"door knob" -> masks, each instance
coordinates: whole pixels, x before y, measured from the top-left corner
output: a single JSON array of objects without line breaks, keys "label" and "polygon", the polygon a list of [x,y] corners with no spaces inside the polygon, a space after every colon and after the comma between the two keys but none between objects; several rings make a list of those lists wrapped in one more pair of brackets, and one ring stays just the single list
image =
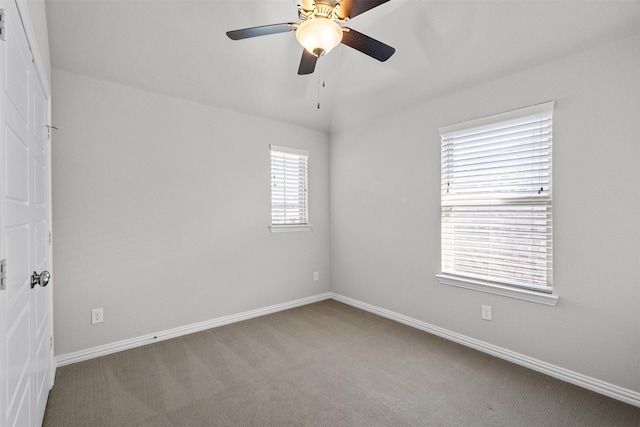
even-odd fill
[{"label": "door knob", "polygon": [[34,271],[31,277],[31,288],[33,288],[37,285],[41,285],[39,286],[44,287],[49,283],[50,277],[50,273],[47,271],[43,271],[43,272],[39,274],[35,271]]}]

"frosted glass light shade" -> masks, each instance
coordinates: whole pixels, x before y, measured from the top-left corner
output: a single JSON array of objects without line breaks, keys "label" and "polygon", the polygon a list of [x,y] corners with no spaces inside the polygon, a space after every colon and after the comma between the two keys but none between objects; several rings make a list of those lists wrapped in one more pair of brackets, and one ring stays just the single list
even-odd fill
[{"label": "frosted glass light shade", "polygon": [[341,42],[343,33],[341,27],[335,22],[329,19],[320,17],[306,20],[296,29],[296,37],[299,43],[309,52],[317,56],[328,53]]}]

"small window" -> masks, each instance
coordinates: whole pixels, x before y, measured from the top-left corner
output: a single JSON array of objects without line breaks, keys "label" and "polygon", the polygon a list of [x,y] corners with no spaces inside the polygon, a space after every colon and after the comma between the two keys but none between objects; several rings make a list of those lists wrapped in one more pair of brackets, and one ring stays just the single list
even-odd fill
[{"label": "small window", "polygon": [[554,103],[550,102],[531,107],[446,127],[440,129],[441,144],[441,262],[442,274],[451,278],[502,288],[520,289],[528,291],[552,293],[552,119]]},{"label": "small window", "polygon": [[311,227],[309,223],[308,188],[308,151],[274,145],[270,145],[271,159],[271,231],[308,231]]}]

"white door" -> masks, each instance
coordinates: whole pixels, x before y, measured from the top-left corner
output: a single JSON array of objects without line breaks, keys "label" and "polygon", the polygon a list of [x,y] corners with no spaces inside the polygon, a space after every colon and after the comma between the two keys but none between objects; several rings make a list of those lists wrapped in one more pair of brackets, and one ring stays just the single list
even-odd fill
[{"label": "white door", "polygon": [[48,135],[49,103],[41,81],[35,68],[32,54],[16,2],[12,0],[0,0],[0,7],[4,14],[3,38],[0,42],[0,258],[5,277],[0,286],[0,427],[8,426],[24,427],[41,425],[48,395],[53,380],[52,321],[52,285],[43,288],[44,280],[32,287],[32,274],[51,270],[50,225],[50,143]]}]

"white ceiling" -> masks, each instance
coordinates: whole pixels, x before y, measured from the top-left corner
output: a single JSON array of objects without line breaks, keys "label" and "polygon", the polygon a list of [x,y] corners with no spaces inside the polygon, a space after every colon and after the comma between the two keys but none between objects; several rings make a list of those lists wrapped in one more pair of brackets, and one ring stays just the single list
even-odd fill
[{"label": "white ceiling", "polygon": [[[314,74],[306,76],[296,75],[302,51],[292,32],[236,41],[228,40],[225,31],[260,25],[297,21],[296,0],[163,0],[120,1],[110,0],[46,0],[52,67],[160,93],[330,132],[443,94],[452,90],[494,78],[602,43],[640,33],[640,2],[636,0],[557,0],[553,1],[493,0],[392,0],[353,19],[348,26],[395,47],[396,54],[383,64],[342,44],[320,60]],[[319,90],[318,76],[327,83]],[[319,98],[322,108],[315,108]]]}]

